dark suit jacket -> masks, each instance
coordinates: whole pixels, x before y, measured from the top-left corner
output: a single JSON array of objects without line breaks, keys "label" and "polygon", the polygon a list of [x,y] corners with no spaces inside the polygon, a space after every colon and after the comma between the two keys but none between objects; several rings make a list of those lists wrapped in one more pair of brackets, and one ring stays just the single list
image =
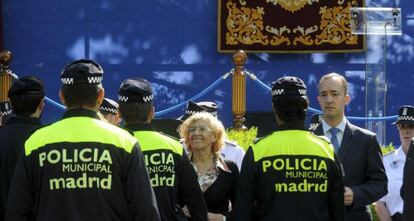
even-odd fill
[{"label": "dark suit jacket", "polygon": [[410,220],[414,220],[414,187],[413,189],[414,183],[414,175],[413,177],[414,171],[414,141],[412,140],[408,151],[404,169],[403,182],[401,190],[401,195],[404,201],[404,206],[403,213],[405,220],[410,221]]},{"label": "dark suit jacket", "polygon": [[[348,122],[347,121],[344,133],[338,156],[343,165],[344,173],[344,185],[350,187],[354,194],[353,205],[346,207],[345,217],[345,221],[367,221],[371,220],[369,205],[370,204],[378,200],[383,196],[387,194],[387,179],[382,160],[382,156],[379,144],[376,139],[376,135],[369,131],[358,127]],[[317,135],[324,135],[322,126],[322,122],[311,130]]]}]

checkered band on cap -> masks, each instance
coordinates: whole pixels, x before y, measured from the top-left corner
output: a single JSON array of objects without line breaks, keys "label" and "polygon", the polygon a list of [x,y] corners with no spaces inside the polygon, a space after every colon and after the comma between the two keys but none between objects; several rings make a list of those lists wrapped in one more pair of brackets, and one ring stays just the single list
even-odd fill
[{"label": "checkered band on cap", "polygon": [[414,123],[414,117],[412,116],[399,116],[397,121],[413,121]]},{"label": "checkered band on cap", "polygon": [[117,114],[118,113],[117,109],[114,108],[104,107],[101,106],[99,109],[101,111],[108,112],[113,114]]},{"label": "checkered band on cap", "polygon": [[[103,76],[94,76],[92,77],[87,77],[87,84],[98,84],[102,82],[103,78]],[[74,84],[74,78],[61,78],[62,83],[66,85],[70,85]]]},{"label": "checkered band on cap", "polygon": [[119,101],[124,103],[128,102],[128,99],[130,99],[126,96],[118,95],[118,99]]},{"label": "checkered band on cap", "polygon": [[407,124],[414,125],[414,107],[410,105],[404,105],[399,108],[399,112],[398,116],[397,121],[393,122],[393,124]]},{"label": "checkered band on cap", "polygon": [[7,102],[0,102],[0,115],[3,116],[11,115],[13,112],[12,108],[10,103],[6,101]]},{"label": "checkered band on cap", "polygon": [[153,95],[143,96],[145,97],[134,96],[130,96],[132,97],[122,95],[118,95],[118,98],[119,102],[125,103],[132,102],[146,103],[152,101],[153,99]]},{"label": "checkered band on cap", "polygon": [[306,95],[306,89],[297,89],[297,93],[287,92],[286,93],[285,89],[276,89],[272,90],[272,96],[279,96],[287,94],[298,94],[304,96]]},{"label": "checkered band on cap", "polygon": [[64,85],[68,85],[89,84],[100,84],[103,79],[103,70],[101,66],[96,62],[92,60],[86,59],[80,59],[70,63],[65,66],[61,72],[61,80]]},{"label": "checkered band on cap", "polygon": [[12,110],[8,110],[6,111],[2,111],[0,112],[1,116],[5,116],[10,115],[12,114]]},{"label": "checkered band on cap", "polygon": [[208,113],[214,116],[215,117],[219,116],[217,115],[219,114],[215,111],[216,112],[211,112],[204,110],[197,111],[191,110],[186,110],[185,112],[185,116],[186,115],[190,116],[195,114],[197,113],[201,113],[205,112],[203,113]]},{"label": "checkered band on cap", "polygon": [[291,76],[286,76],[280,78],[273,82],[272,83],[272,97],[285,96],[289,95],[302,96],[306,96],[307,93],[306,86],[303,81],[303,80],[297,77]]}]

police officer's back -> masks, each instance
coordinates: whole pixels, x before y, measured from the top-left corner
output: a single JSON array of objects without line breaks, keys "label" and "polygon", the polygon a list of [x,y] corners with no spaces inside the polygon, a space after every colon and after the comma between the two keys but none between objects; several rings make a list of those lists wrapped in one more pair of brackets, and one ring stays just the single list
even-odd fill
[{"label": "police officer's back", "polygon": [[[19,79],[14,82],[8,92],[10,103],[3,103],[3,116],[8,116],[8,119],[4,126],[5,127],[0,127],[0,205],[0,220],[4,220],[5,210],[11,181],[17,160],[19,156],[24,150],[24,143],[30,135],[32,131],[41,126],[40,117],[43,110],[45,93],[43,84],[38,78],[31,76],[27,76]],[[14,115],[9,115],[12,109],[11,104],[14,108]]]},{"label": "police officer's back", "polygon": [[126,131],[96,118],[96,114],[104,96],[104,91],[101,84],[103,76],[103,70],[98,64],[90,60],[78,60],[67,65],[62,71],[61,78],[63,85],[60,91],[61,102],[68,108],[62,119],[55,123],[39,129],[29,137],[25,144],[24,154],[18,161],[12,183],[6,214],[6,220],[14,221],[25,220],[159,220],[155,197],[151,188],[142,155],[139,149],[136,139]]},{"label": "police officer's back", "polygon": [[180,208],[186,205],[189,210],[191,216],[191,220],[207,220],[207,210],[202,193],[197,181],[197,177],[189,161],[181,144],[176,140],[154,131],[150,123],[154,113],[153,100],[153,92],[150,84],[146,79],[134,78],[125,80],[121,85],[119,92],[119,108],[120,114],[126,124],[126,128],[132,131],[139,142],[143,153],[150,178],[153,187],[157,198],[158,206],[162,220],[186,220],[186,219]]},{"label": "police officer's back", "polygon": [[251,220],[305,221],[335,221],[344,219],[344,206],[343,195],[344,189],[340,167],[335,155],[333,147],[327,140],[318,137],[304,129],[304,122],[308,105],[306,94],[306,87],[301,79],[294,77],[283,77],[273,83],[272,94],[272,102],[278,129],[270,135],[256,142],[253,146],[249,148],[244,158],[240,175],[236,205],[236,221]]}]

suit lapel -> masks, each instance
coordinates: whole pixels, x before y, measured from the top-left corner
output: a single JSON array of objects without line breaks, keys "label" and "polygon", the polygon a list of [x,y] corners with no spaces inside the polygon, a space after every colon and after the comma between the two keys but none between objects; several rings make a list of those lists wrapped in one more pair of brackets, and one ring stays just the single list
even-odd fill
[{"label": "suit lapel", "polygon": [[341,161],[342,161],[350,150],[352,148],[350,148],[353,142],[353,138],[354,130],[353,125],[351,124],[347,121],[344,133],[340,147],[338,154],[339,157]]},{"label": "suit lapel", "polygon": [[[344,133],[340,147],[339,153],[337,153],[341,161],[342,161],[350,150],[352,148],[350,148],[353,142],[353,137],[355,129],[354,126],[347,121],[346,124]],[[324,135],[322,123],[320,123],[315,127],[311,129],[316,135]]]}]

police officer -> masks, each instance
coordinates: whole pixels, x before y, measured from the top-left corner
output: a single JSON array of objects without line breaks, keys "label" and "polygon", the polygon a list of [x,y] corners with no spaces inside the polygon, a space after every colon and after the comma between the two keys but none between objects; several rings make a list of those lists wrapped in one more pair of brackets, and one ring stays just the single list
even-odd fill
[{"label": "police officer", "polygon": [[2,102],[0,102],[0,127],[4,125],[8,116],[10,116],[12,113],[12,108],[10,102],[6,101]]},{"label": "police officer", "polygon": [[236,220],[240,221],[249,220],[310,221],[331,221],[344,220],[344,188],[341,169],[333,148],[327,139],[318,137],[305,129],[304,124],[308,102],[306,94],[306,87],[302,80],[296,77],[287,76],[279,79],[272,84],[272,98],[273,110],[278,127],[275,132],[259,140],[248,149],[244,158],[238,184],[236,204]]},{"label": "police officer", "polygon": [[403,199],[404,203],[403,213],[404,221],[409,221],[414,220],[414,187],[413,189],[414,183],[414,175],[413,177],[414,171],[414,139],[412,139],[410,143],[410,146],[407,155],[403,176],[403,182],[401,190],[401,195]]},{"label": "police officer", "polygon": [[[245,152],[243,148],[239,146],[236,142],[231,140],[225,139],[224,142],[224,146],[221,150],[221,154],[224,159],[232,161],[236,163],[239,169],[240,170],[243,158],[245,154]],[[189,101],[186,108],[185,113],[181,118],[182,122],[188,118],[192,115],[196,113],[205,112],[209,113],[218,118],[218,114],[217,112],[218,108],[216,104],[213,102],[207,101],[199,102],[195,103],[191,101]]]},{"label": "police officer", "polygon": [[41,126],[40,117],[43,110],[45,93],[43,84],[40,79],[32,76],[27,76],[14,81],[7,93],[11,103],[4,103],[7,105],[4,105],[6,114],[11,114],[11,105],[13,105],[15,111],[15,115],[11,115],[4,126],[0,128],[0,142],[1,140],[0,150],[0,220],[4,220],[6,205],[11,181],[17,160],[24,148],[24,143],[32,131]]},{"label": "police officer", "polygon": [[207,220],[207,210],[200,187],[199,187],[196,174],[191,166],[183,148],[177,140],[154,131],[150,123],[154,115],[153,98],[153,92],[150,84],[147,80],[139,78],[134,78],[123,81],[119,90],[119,108],[120,114],[126,123],[125,127],[132,131],[134,135],[139,141],[150,177],[150,180],[156,196],[161,217],[161,220],[181,220],[186,219],[180,208],[186,205],[191,215],[191,220]]},{"label": "police officer", "polygon": [[376,202],[375,207],[378,216],[381,221],[403,221],[402,212],[403,214],[403,201],[400,194],[400,190],[402,185],[404,168],[406,157],[410,144],[411,140],[414,136],[414,106],[404,105],[399,108],[399,116],[396,122],[393,123],[397,125],[401,144],[399,148],[389,153],[383,157],[383,161],[388,181],[388,193],[378,201]]},{"label": "police officer", "polygon": [[106,121],[115,125],[119,125],[119,124],[121,120],[119,117],[118,112],[118,107],[119,107],[118,103],[113,100],[108,98],[104,98],[102,103],[99,109],[99,111],[103,116]]},{"label": "police officer", "polygon": [[136,139],[125,130],[99,120],[95,117],[104,96],[104,91],[102,87],[103,71],[100,65],[91,60],[78,60],[66,65],[61,74],[62,86],[59,94],[62,102],[67,108],[62,119],[57,122],[39,129],[32,134],[25,143],[24,151],[17,164],[12,182],[6,214],[6,220],[14,221],[25,220],[69,220],[159,220],[158,212],[155,197],[150,184],[143,157]]}]

